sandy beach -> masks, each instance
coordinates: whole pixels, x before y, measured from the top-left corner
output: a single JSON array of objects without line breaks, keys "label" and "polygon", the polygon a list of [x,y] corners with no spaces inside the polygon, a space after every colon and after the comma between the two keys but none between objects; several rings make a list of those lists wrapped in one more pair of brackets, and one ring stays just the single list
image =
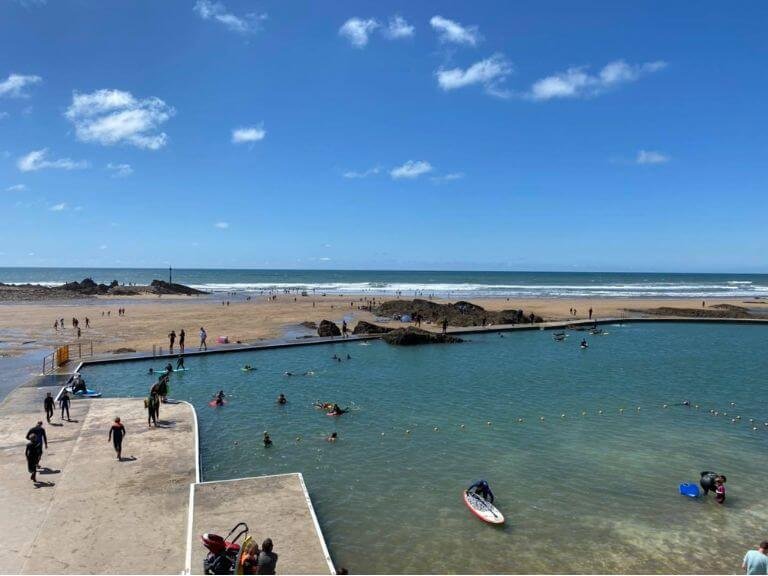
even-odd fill
[{"label": "sandy beach", "polygon": [[[230,298],[230,306],[221,304],[227,297],[158,297],[144,296],[114,298],[102,297],[64,301],[0,304],[0,354],[14,356],[33,350],[52,349],[56,346],[79,342],[70,322],[73,317],[79,319],[82,332],[79,341],[88,346],[93,342],[93,353],[106,353],[125,348],[141,351],[151,351],[153,346],[167,348],[169,331],[185,329],[187,348],[197,348],[199,327],[206,327],[209,346],[215,346],[217,337],[227,336],[230,342],[280,338],[284,336],[295,337],[292,332],[302,321],[316,322],[327,319],[340,323],[345,317],[352,328],[358,320],[374,321],[374,317],[369,311],[359,309],[364,297],[348,295],[309,298],[291,295],[278,295],[274,301],[260,296],[248,301],[241,297]],[[489,310],[522,309],[527,313],[533,312],[546,320],[579,319],[587,318],[590,307],[595,318],[629,315],[628,310],[646,310],[659,307],[686,308],[702,308],[701,299],[623,299],[615,298],[559,299],[554,298],[496,299],[474,298],[473,302]],[[744,299],[707,300],[707,307],[720,304],[728,304],[768,311],[768,302],[745,303]],[[54,330],[54,320],[65,318],[65,330]],[[126,316],[117,316],[117,310],[120,306],[126,309]],[[84,328],[86,316],[90,321],[90,328]],[[569,314],[571,307],[576,309],[576,315]],[[451,300],[435,299],[445,304]]]}]

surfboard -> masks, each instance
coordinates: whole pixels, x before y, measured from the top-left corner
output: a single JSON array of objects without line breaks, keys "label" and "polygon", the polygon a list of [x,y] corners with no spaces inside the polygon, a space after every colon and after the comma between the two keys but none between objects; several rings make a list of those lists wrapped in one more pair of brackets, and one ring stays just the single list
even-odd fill
[{"label": "surfboard", "polygon": [[241,369],[243,372],[247,372],[254,371],[257,369],[255,368],[247,368],[241,367]]},{"label": "surfboard", "polygon": [[99,392],[89,389],[84,392],[80,391],[76,393],[72,391],[72,387],[68,385],[65,389],[67,392],[77,397],[99,398],[103,395]]},{"label": "surfboard", "polygon": [[492,524],[503,524],[505,521],[503,514],[492,504],[476,494],[465,491],[463,493],[463,500],[472,513],[484,522]]}]

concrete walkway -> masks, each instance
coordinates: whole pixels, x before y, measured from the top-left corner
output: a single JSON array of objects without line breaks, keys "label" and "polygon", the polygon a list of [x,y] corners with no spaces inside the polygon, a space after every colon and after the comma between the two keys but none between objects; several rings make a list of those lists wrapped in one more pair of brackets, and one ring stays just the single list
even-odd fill
[{"label": "concrete walkway", "polygon": [[267,537],[273,539],[274,549],[278,556],[277,574],[335,574],[330,558],[301,475],[295,473],[273,476],[267,476],[198,484],[194,486],[194,511],[190,545],[191,574],[203,574],[203,559],[207,551],[198,540],[201,533],[212,532],[225,536],[238,522],[244,522],[250,527],[250,533],[259,544]]},{"label": "concrete walkway", "polygon": [[[49,390],[55,395],[58,387],[25,388],[15,390],[0,407],[0,472],[2,479],[0,529],[0,573],[75,573],[178,574],[184,566],[189,487],[196,479],[195,430],[193,408],[187,404],[162,405],[161,410],[162,427],[148,429],[142,399],[111,399],[73,400],[72,423],[64,422],[62,426],[46,426],[49,438],[49,451],[44,454],[41,464],[51,469],[49,474],[39,474],[40,479],[51,484],[35,488],[28,476],[24,454],[26,430],[42,417],[42,399]],[[115,415],[120,416],[126,428],[122,462],[118,462],[107,433]]]}]

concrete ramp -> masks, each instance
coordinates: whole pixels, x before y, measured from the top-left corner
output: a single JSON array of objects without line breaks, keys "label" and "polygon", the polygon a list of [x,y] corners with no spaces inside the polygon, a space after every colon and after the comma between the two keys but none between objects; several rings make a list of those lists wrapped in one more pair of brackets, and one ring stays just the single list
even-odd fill
[{"label": "concrete ramp", "polygon": [[251,534],[259,544],[268,537],[273,540],[274,550],[278,555],[277,574],[336,574],[301,474],[289,474],[200,483],[190,486],[193,514],[190,528],[187,570],[194,574],[203,574],[203,560],[207,552],[198,539],[202,533],[211,532],[224,536],[239,522],[247,522]]}]

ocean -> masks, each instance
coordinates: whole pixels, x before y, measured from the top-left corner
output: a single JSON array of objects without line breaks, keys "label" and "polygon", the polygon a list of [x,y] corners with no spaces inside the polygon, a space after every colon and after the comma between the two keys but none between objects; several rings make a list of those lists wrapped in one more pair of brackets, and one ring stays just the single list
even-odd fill
[{"label": "ocean", "polygon": [[[768,363],[768,329],[763,326],[668,324],[608,325],[604,336],[575,332],[564,342],[554,342],[550,331],[472,335],[465,344],[396,348],[379,341],[365,345],[355,342],[187,358],[188,372],[172,374],[170,396],[192,402],[199,418],[203,480],[213,480],[302,471],[336,566],[357,573],[648,573],[717,574],[737,571],[745,551],[764,538],[768,507],[764,501],[768,424],[762,395]],[[154,379],[146,370],[163,362],[146,361],[86,367],[83,372],[89,386],[109,396],[145,396]],[[507,522],[501,529],[483,524],[464,507],[461,490],[478,478],[488,479]],[[712,498],[691,499],[677,494],[680,482],[696,482],[704,469],[727,475],[728,497],[723,507]],[[340,418],[329,418],[313,406],[314,401],[335,402],[352,410]],[[211,396],[224,388],[230,403],[219,409],[207,406]],[[264,450],[260,436],[267,429],[275,444]],[[334,430],[340,437],[334,445],[323,439]],[[289,399],[283,407],[274,402],[280,392]],[[589,349],[579,349],[581,337],[589,339]],[[124,449],[131,455],[130,429]],[[284,371],[312,375],[286,377]],[[247,362],[258,370],[240,371]]]},{"label": "ocean", "polygon": [[[373,295],[433,296],[469,299],[476,297],[504,297],[525,298],[546,297],[567,298],[590,297],[649,298],[755,298],[768,297],[768,274],[589,273],[585,272],[404,271],[322,270],[187,269],[173,270],[173,281],[215,293],[228,292],[255,293],[287,290],[334,294],[365,293]],[[52,286],[89,277],[98,282],[108,283],[115,279],[122,283],[147,284],[153,279],[169,280],[169,269],[99,268],[0,268],[0,282],[13,284],[36,283]]]}]

